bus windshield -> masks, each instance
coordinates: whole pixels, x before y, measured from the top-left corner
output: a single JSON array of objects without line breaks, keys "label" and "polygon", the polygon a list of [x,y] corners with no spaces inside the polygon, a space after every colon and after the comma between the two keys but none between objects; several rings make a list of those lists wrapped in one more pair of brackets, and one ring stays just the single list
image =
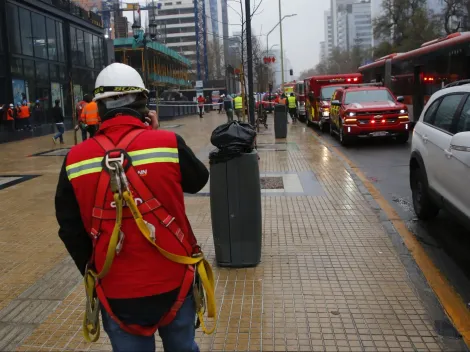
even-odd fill
[{"label": "bus windshield", "polygon": [[352,92],[346,92],[345,102],[346,106],[348,104],[366,102],[389,101],[394,101],[394,99],[390,93],[384,89],[379,90],[363,90]]},{"label": "bus windshield", "polygon": [[335,90],[336,90],[342,87],[334,86],[332,87],[323,87],[321,90],[321,99],[323,100],[327,100],[327,101],[331,100],[331,98]]}]

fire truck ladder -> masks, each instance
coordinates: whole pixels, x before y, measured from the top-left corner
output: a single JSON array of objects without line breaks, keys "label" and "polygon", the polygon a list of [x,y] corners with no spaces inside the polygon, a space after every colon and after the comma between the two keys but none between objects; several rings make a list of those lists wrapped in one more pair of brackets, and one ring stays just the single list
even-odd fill
[{"label": "fire truck ladder", "polygon": [[197,68],[197,79],[199,80],[208,81],[208,71],[207,44],[206,15],[205,4],[205,0],[195,0],[194,3],[195,20],[196,34],[196,46]]}]

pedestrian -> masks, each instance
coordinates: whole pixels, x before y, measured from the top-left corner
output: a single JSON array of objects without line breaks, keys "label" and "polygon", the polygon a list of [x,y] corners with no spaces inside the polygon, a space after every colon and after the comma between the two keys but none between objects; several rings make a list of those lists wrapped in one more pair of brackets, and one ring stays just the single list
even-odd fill
[{"label": "pedestrian", "polygon": [[[155,351],[154,334],[158,329],[165,351],[200,352],[195,340],[196,299],[193,287],[201,288],[199,282],[206,283],[205,277],[194,274],[203,270],[200,264],[209,266],[198,246],[185,211],[183,192],[195,194],[208,182],[209,172],[181,137],[170,131],[158,129],[158,118],[156,112],[147,109],[148,92],[139,73],[133,67],[114,62],[101,71],[96,80],[95,98],[103,123],[95,137],[73,147],[66,157],[60,173],[55,200],[56,214],[59,225],[59,235],[81,273],[85,278],[87,296],[95,310],[99,305],[93,295],[97,295],[101,308],[102,323],[114,351]],[[86,315],[84,335],[94,342],[98,337],[90,329],[99,327],[99,316]],[[93,273],[102,272],[105,265],[107,272],[101,280],[96,279]],[[206,308],[215,311],[214,300],[210,299]],[[114,229],[116,221],[121,221],[118,230]],[[126,183],[116,182],[125,178]],[[132,194],[127,187],[128,181]],[[115,259],[108,260],[108,255]]]},{"label": "pedestrian", "polygon": [[86,125],[85,130],[89,133],[90,137],[94,137],[95,134],[99,128],[101,120],[99,114],[98,107],[96,102],[91,100],[91,96],[87,96],[87,103],[83,109],[81,115],[81,122]]},{"label": "pedestrian", "polygon": [[291,117],[293,123],[295,124],[297,120],[297,102],[293,92],[289,95],[287,103],[288,103],[288,105],[289,113]]},{"label": "pedestrian", "polygon": [[27,105],[27,102],[23,101],[22,105],[19,108],[18,114],[18,118],[20,122],[20,130],[27,129],[31,130],[30,119],[30,111]]},{"label": "pedestrian", "polygon": [[203,118],[204,109],[205,99],[201,94],[197,99],[198,103],[199,113],[200,118]]},{"label": "pedestrian", "polygon": [[65,130],[64,127],[64,117],[62,112],[62,108],[60,106],[60,100],[56,99],[58,100],[55,100],[55,105],[53,109],[52,110],[52,117],[58,131],[52,138],[54,143],[56,144],[58,139],[60,140],[60,144],[64,144],[64,142],[63,135]]},{"label": "pedestrian", "polygon": [[241,95],[242,94],[237,94],[233,101],[234,106],[235,114],[237,117],[238,121],[241,121],[242,115],[243,103],[243,99]]},{"label": "pedestrian", "polygon": [[22,130],[22,122],[20,118],[21,110],[21,103],[17,103],[14,111],[15,123],[15,129],[18,131]]},{"label": "pedestrian", "polygon": [[15,129],[15,109],[13,104],[11,103],[6,111],[6,115],[5,120],[6,118],[7,129],[10,131],[14,131]]},{"label": "pedestrian", "polygon": [[219,106],[219,109],[218,111],[219,115],[223,110],[224,104],[224,97],[226,97],[222,94],[219,98],[218,102]]},{"label": "pedestrian", "polygon": [[233,120],[233,102],[229,94],[228,96],[224,96],[224,102],[223,100],[224,108],[224,109],[226,113],[228,122],[234,121]]},{"label": "pedestrian", "polygon": [[86,127],[87,127],[86,123],[81,119],[81,115],[85,106],[90,102],[92,101],[91,95],[85,94],[80,102],[77,103],[76,110],[77,125],[75,127],[76,132],[80,129],[82,136],[82,141],[85,141],[87,138],[87,131]]}]

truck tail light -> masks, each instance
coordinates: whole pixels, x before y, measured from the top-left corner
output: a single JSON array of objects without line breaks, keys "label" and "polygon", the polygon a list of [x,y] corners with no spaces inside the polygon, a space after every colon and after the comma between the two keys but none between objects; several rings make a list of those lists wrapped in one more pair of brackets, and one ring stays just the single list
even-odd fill
[{"label": "truck tail light", "polygon": [[357,122],[357,119],[355,118],[348,118],[343,121],[346,123],[353,123]]}]

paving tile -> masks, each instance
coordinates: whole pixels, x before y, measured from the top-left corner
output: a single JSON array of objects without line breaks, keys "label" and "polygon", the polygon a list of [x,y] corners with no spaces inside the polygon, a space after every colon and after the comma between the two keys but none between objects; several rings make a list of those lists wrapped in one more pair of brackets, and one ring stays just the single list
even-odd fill
[{"label": "paving tile", "polygon": [[[217,303],[219,320],[216,332],[211,336],[205,336],[198,330],[196,335],[201,351],[347,351],[450,350],[432,329],[434,325],[416,293],[405,269],[377,215],[342,162],[315,138],[310,130],[300,125],[289,126],[288,143],[276,143],[272,131],[258,136],[258,144],[268,146],[259,151],[261,175],[282,177],[284,188],[282,193],[266,193],[262,198],[262,220],[263,242],[261,263],[255,268],[235,269],[217,268],[211,230],[210,200],[208,196],[185,197],[186,209],[196,236],[215,270]],[[53,204],[58,172],[62,164],[64,151],[51,145],[50,137],[42,137],[1,146],[5,161],[0,166],[0,175],[8,177],[27,174],[40,176],[1,190],[0,212],[10,215],[0,223],[0,343],[0,349],[27,351],[110,351],[111,347],[105,332],[96,344],[86,344],[80,332],[84,301],[81,279],[58,237]],[[166,126],[180,134],[207,166],[210,147],[210,134],[220,120],[219,116],[206,114],[204,119],[189,117],[180,119],[178,127]],[[64,139],[70,144],[74,137],[68,131]],[[162,350],[160,340],[157,336],[157,349]]]}]

